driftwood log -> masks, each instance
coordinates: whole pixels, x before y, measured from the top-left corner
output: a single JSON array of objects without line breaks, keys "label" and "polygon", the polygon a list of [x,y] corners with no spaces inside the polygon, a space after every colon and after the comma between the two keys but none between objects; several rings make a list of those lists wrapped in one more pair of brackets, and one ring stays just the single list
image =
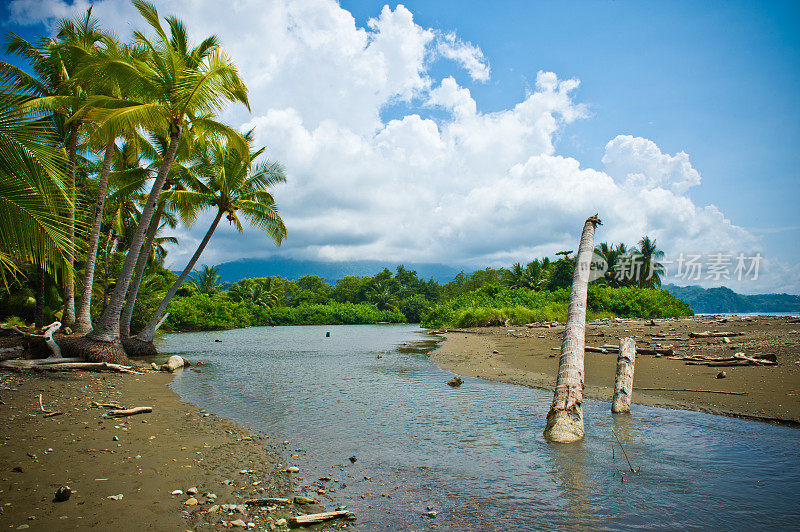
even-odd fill
[{"label": "driftwood log", "polygon": [[136,374],[143,374],[131,367],[103,362],[82,362],[81,359],[69,358],[51,359],[23,360],[8,360],[0,362],[0,367],[16,369],[29,369],[36,368],[40,370],[53,371],[85,370],[90,371],[100,371],[105,370],[123,373]]},{"label": "driftwood log", "polygon": [[635,390],[646,391],[660,391],[681,392],[704,393],[726,394],[729,395],[748,395],[748,392],[738,392],[718,390],[698,389],[688,389],[666,388],[643,388],[636,387]]},{"label": "driftwood log", "polygon": [[152,412],[154,408],[147,406],[140,407],[136,407],[128,409],[116,410],[112,410],[108,412],[108,416],[113,417],[123,417]]},{"label": "driftwood log", "polygon": [[246,500],[245,503],[246,505],[257,506],[262,506],[278,504],[291,504],[293,500],[285,498],[267,497],[269,498],[262,498]]},{"label": "driftwood log", "polygon": [[745,334],[742,332],[717,332],[706,331],[702,332],[690,332],[689,336],[693,338],[705,338],[728,337],[742,336]]},{"label": "driftwood log", "polygon": [[289,523],[293,526],[302,526],[319,523],[336,518],[343,518],[354,519],[355,515],[351,512],[347,510],[341,510],[337,511],[303,515],[289,518]]}]

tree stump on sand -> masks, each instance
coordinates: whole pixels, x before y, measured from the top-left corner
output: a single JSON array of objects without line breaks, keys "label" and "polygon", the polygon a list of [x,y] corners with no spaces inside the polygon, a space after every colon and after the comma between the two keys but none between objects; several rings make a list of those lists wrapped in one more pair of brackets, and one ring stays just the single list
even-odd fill
[{"label": "tree stump on sand", "polygon": [[123,338],[121,341],[127,356],[132,357],[152,357],[157,355],[158,353],[153,342],[146,342],[133,337],[128,338]]},{"label": "tree stump on sand", "polygon": [[622,338],[620,343],[614,389],[614,393],[611,406],[612,413],[629,413],[632,396],[636,350],[635,342],[633,338]]}]

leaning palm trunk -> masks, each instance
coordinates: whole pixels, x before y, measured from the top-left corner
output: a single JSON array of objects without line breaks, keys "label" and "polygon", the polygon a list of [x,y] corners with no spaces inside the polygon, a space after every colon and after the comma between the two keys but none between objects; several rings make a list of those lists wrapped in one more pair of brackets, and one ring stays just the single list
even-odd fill
[{"label": "leaning palm trunk", "polygon": [[64,281],[65,285],[64,290],[64,307],[62,317],[63,326],[72,326],[75,322],[74,287],[74,278],[75,226],[76,179],[77,142],[79,122],[75,121],[70,129],[68,187],[70,203],[68,213],[68,237],[70,246],[70,250],[66,258],[67,265],[66,265]]},{"label": "leaning palm trunk", "polygon": [[114,289],[107,305],[96,328],[74,346],[79,350],[79,354],[92,361],[118,362],[128,360],[119,338],[119,332],[121,311],[147,231],[170,168],[174,160],[180,137],[180,125],[172,124],[170,135],[170,143],[142,213]]},{"label": "leaning palm trunk", "polygon": [[135,273],[130,285],[124,307],[121,315],[120,328],[120,333],[122,338],[126,338],[130,336],[130,325],[139,289],[153,245],[160,224],[163,206],[159,206],[154,215],[150,223],[145,243],[137,261]]},{"label": "leaning palm trunk", "polygon": [[179,277],[168,292],[158,308],[142,331],[135,338],[141,342],[152,343],[156,330],[169,303],[180,287],[188,277],[208,243],[224,213],[223,209],[219,209],[215,218],[193,256]]},{"label": "leaning palm trunk", "polygon": [[74,332],[78,334],[86,334],[92,331],[91,314],[91,301],[93,290],[95,269],[105,202],[106,198],[108,180],[114,151],[114,141],[109,141],[106,147],[100,175],[94,219],[88,244],[83,285],[77,311],[77,315],[74,328]]},{"label": "leaning palm trunk", "polygon": [[547,422],[544,434],[545,439],[554,442],[573,442],[584,438],[584,429],[582,407],[584,380],[584,361],[586,305],[595,227],[601,223],[596,215],[587,219],[583,228],[574,272],[564,339],[562,343],[557,380],[553,401],[547,416]]}]

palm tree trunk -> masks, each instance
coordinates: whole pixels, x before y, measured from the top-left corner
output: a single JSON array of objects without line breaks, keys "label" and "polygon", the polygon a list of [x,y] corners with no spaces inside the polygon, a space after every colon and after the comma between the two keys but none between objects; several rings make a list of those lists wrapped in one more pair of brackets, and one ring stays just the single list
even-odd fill
[{"label": "palm tree trunk", "polygon": [[[181,134],[181,130],[179,124],[172,124],[170,128],[170,142],[145,206],[140,217],[139,222],[107,307],[103,313],[97,326],[94,330],[85,337],[89,342],[80,346],[87,351],[87,356],[103,361],[111,354],[105,345],[92,348],[89,344],[93,342],[106,344],[111,343],[115,344],[114,355],[126,358],[119,339],[120,321],[122,306],[132,278],[138,258],[145,239],[145,235],[157,205],[159,197],[176,154]],[[97,356],[93,357],[94,352]]]},{"label": "palm tree trunk", "polygon": [[91,315],[91,301],[93,290],[95,269],[105,202],[106,198],[108,181],[115,145],[113,140],[107,143],[100,175],[93,224],[88,244],[83,285],[77,311],[77,315],[74,328],[74,332],[78,334],[86,334],[92,330]]},{"label": "palm tree trunk", "polygon": [[66,259],[67,264],[64,281],[65,285],[64,290],[64,307],[62,317],[62,322],[64,326],[73,326],[75,319],[74,282],[74,277],[75,225],[76,179],[77,142],[79,123],[77,120],[70,126],[69,153],[68,189],[70,200],[70,204],[68,214],[68,228],[69,250]]},{"label": "palm tree trunk", "polygon": [[43,327],[44,317],[45,293],[45,271],[43,267],[39,266],[37,269],[37,290],[36,294],[35,321],[35,325],[37,329]]},{"label": "palm tree trunk", "polygon": [[584,433],[582,406],[584,379],[584,358],[586,306],[595,227],[601,223],[596,215],[587,219],[583,228],[574,272],[564,339],[562,343],[557,380],[553,401],[547,416],[547,422],[544,434],[546,440],[554,442],[571,442],[583,439]]},{"label": "palm tree trunk", "polygon": [[109,234],[104,249],[104,277],[103,298],[103,302],[101,310],[101,314],[104,312],[108,304],[108,298],[109,294],[108,290],[109,280],[109,254],[114,238],[113,228]]},{"label": "palm tree trunk", "polygon": [[163,205],[160,204],[150,223],[145,243],[137,261],[135,273],[129,288],[124,308],[121,315],[120,330],[121,337],[126,338],[130,336],[130,325],[139,289],[160,223],[162,213]]},{"label": "palm tree trunk", "polygon": [[180,276],[169,290],[164,299],[147,324],[144,328],[136,337],[136,339],[145,342],[152,342],[154,338],[157,326],[161,318],[169,303],[191,272],[205,248],[214,232],[224,212],[220,209],[199,246]]}]

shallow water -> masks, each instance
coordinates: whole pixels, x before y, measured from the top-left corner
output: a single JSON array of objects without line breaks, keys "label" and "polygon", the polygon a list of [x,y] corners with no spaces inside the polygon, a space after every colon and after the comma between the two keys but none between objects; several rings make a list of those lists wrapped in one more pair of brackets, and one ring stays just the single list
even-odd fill
[{"label": "shallow water", "polygon": [[[182,398],[223,417],[228,417],[270,436],[274,443],[290,442],[285,455],[300,454],[289,462],[301,468],[299,485],[328,484],[329,507],[344,504],[358,515],[357,528],[363,530],[521,530],[546,529],[590,530],[673,529],[800,529],[800,429],[706,414],[635,405],[633,415],[611,416],[609,402],[585,401],[586,437],[580,444],[548,445],[541,436],[551,392],[470,378],[457,390],[444,384],[453,375],[439,368],[428,359],[437,342],[414,325],[257,327],[230,331],[167,335],[157,345],[162,353],[182,353],[205,364],[201,372],[178,373],[171,386]],[[617,432],[635,472],[631,473],[611,431]],[[439,513],[435,520],[421,516],[428,505]],[[317,482],[321,476],[340,481]]]}]

